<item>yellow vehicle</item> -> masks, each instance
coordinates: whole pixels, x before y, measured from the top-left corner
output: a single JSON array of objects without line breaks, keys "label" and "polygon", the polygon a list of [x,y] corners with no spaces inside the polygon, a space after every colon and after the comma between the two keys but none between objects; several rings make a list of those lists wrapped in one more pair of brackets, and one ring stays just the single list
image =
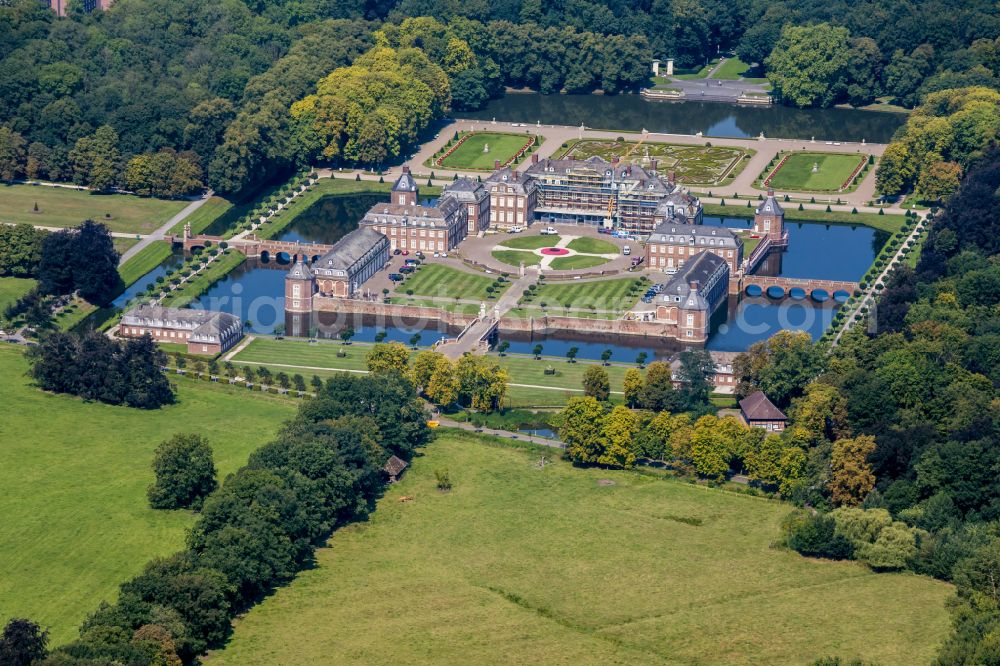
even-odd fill
[{"label": "yellow vehicle", "polygon": [[436,428],[440,425],[439,421],[435,420],[429,420],[426,425],[430,428]]}]

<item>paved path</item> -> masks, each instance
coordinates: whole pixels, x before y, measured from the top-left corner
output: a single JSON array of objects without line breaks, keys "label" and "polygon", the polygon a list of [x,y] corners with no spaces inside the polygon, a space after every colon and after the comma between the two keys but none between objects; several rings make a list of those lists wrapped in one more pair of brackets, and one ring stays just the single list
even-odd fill
[{"label": "paved path", "polygon": [[[54,232],[65,231],[66,229],[72,227],[62,227],[39,225],[32,225],[33,228],[46,231]],[[137,237],[144,237],[140,234],[124,232],[112,232],[110,232],[111,237],[134,239]],[[15,226],[21,223],[11,222],[0,222],[2,224],[9,226]]]},{"label": "paved path", "polygon": [[159,228],[143,238],[136,244],[127,250],[120,256],[119,267],[143,250],[153,242],[162,241],[164,238],[174,226],[181,222],[203,205],[214,195],[210,189],[202,198],[193,201]]},{"label": "paved path", "polygon": [[[929,223],[926,217],[919,221],[914,227],[878,276],[870,282],[862,294],[861,300],[849,316],[832,341],[832,347],[837,347],[844,333],[867,316],[874,316],[877,296],[876,285],[884,282],[893,268],[893,264],[897,261],[902,261],[907,251],[907,242],[916,241],[919,236],[926,232]],[[860,309],[867,307],[869,315],[860,315]]]}]

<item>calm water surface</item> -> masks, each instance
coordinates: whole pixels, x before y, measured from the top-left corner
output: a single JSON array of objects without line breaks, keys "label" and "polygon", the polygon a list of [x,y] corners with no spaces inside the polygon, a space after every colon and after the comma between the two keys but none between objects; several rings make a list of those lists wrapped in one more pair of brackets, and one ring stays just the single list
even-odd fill
[{"label": "calm water surface", "polygon": [[843,109],[799,109],[782,106],[761,107],[689,101],[683,102],[649,102],[636,95],[543,95],[539,93],[512,93],[490,102],[482,111],[458,113],[461,118],[515,122],[567,125],[604,129],[689,134],[736,138],[758,137],[762,131],[766,137],[839,141],[887,143],[907,118],[904,114]]}]

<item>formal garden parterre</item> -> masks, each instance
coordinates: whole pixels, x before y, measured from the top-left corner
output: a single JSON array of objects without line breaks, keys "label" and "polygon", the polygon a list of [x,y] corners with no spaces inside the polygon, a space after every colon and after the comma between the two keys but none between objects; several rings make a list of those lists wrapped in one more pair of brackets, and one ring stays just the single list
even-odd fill
[{"label": "formal garden parterre", "polygon": [[583,139],[568,144],[560,152],[562,157],[580,159],[598,156],[609,161],[616,157],[623,157],[627,155],[644,167],[650,167],[652,159],[657,161],[656,170],[662,174],[673,172],[678,182],[688,185],[707,186],[725,184],[740,173],[754,151],[738,147],[724,146],[713,146],[710,141],[701,146],[695,145],[629,140],[619,137],[620,140]]},{"label": "formal garden parterre", "polygon": [[783,191],[827,193],[846,193],[855,190],[874,164],[874,157],[867,154],[855,153],[830,153],[805,151],[799,152],[779,153],[767,166],[761,177],[760,186]]},{"label": "formal garden parterre", "polygon": [[433,158],[427,166],[450,169],[463,170],[492,171],[496,162],[503,166],[507,166],[522,159],[529,152],[539,146],[539,138],[533,135],[496,132],[464,132],[449,140]]}]

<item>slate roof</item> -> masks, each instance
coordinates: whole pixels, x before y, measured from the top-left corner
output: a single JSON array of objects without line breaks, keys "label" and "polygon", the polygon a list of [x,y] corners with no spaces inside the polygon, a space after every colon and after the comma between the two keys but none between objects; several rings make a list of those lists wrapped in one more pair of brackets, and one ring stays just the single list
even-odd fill
[{"label": "slate roof", "polygon": [[648,242],[653,243],[667,243],[671,244],[686,243],[705,247],[718,246],[729,248],[735,248],[743,242],[732,231],[724,227],[689,224],[667,221],[657,226],[649,237]]},{"label": "slate roof", "polygon": [[723,266],[728,273],[728,265],[724,259],[713,253],[705,251],[698,254],[682,266],[668,283],[661,293],[664,300],[676,301],[678,296],[681,308],[689,310],[710,310],[712,306],[700,292],[691,288],[690,282],[699,282],[699,290],[707,287],[712,276]]},{"label": "slate roof", "polygon": [[299,259],[289,271],[286,276],[286,280],[308,280],[313,278],[313,274],[309,267],[300,259]]},{"label": "slate roof", "polygon": [[146,305],[140,305],[125,313],[121,320],[121,326],[135,326],[149,328],[164,328],[191,331],[191,341],[206,342],[221,342],[222,338],[236,332],[242,331],[242,321],[232,314],[214,311]]},{"label": "slate roof", "polygon": [[739,402],[740,408],[745,417],[748,421],[766,420],[771,421],[779,420],[783,421],[787,419],[786,415],[777,408],[767,397],[762,391],[756,391]]},{"label": "slate roof", "polygon": [[543,178],[549,174],[567,174],[574,171],[587,170],[606,178],[613,176],[616,182],[629,182],[633,188],[665,195],[675,188],[661,177],[639,165],[631,162],[611,163],[596,155],[583,160],[575,159],[558,159],[544,158],[530,165],[526,172],[530,177]]},{"label": "slate roof", "polygon": [[767,196],[761,204],[756,209],[756,214],[784,216],[784,211],[775,196],[773,190],[768,190]]},{"label": "slate roof", "polygon": [[334,269],[348,271],[370,251],[381,243],[389,244],[387,238],[380,233],[369,227],[361,227],[344,236],[325,254],[316,262],[316,266],[325,269]]},{"label": "slate roof", "polygon": [[408,170],[403,172],[395,182],[392,187],[392,192],[416,192],[419,190],[415,180]]},{"label": "slate roof", "polygon": [[404,224],[416,226],[437,227],[445,227],[458,211],[460,204],[454,196],[442,196],[438,201],[436,206],[411,205],[391,203],[380,203],[373,205],[361,220],[360,225],[389,224]]}]

